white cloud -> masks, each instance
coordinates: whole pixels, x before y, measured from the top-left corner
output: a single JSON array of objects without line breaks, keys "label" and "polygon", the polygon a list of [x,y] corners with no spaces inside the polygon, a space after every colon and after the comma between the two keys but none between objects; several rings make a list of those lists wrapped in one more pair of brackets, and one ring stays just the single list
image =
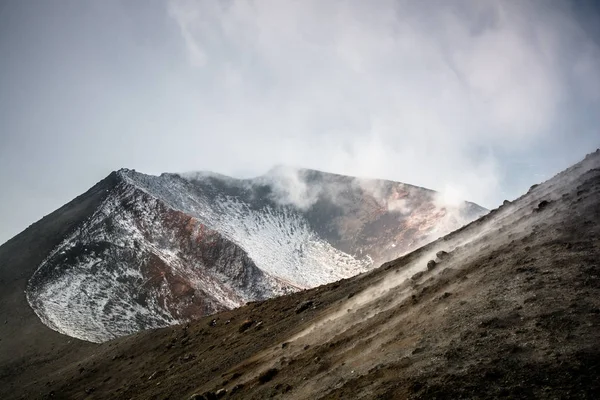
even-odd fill
[{"label": "white cloud", "polygon": [[265,181],[272,185],[273,191],[272,196],[274,200],[281,204],[288,205],[294,205],[300,209],[305,210],[312,206],[319,198],[321,191],[321,187],[313,185],[309,186],[306,181],[302,171],[296,168],[288,166],[277,166],[269,171],[264,177]]},{"label": "white cloud", "polygon": [[[439,189],[454,188],[468,199],[490,206],[498,202],[501,178],[494,150],[523,151],[549,135],[557,122],[570,118],[562,110],[567,101],[598,101],[600,61],[598,46],[580,29],[570,9],[558,2],[544,1],[335,1],[230,0],[226,1],[170,1],[167,12],[177,22],[190,62],[210,85],[197,88],[203,104],[197,111],[198,130],[211,133],[217,146],[226,147],[235,169],[245,165],[254,170],[278,163],[298,165],[354,175],[394,179]],[[221,161],[225,170],[234,168]]]}]

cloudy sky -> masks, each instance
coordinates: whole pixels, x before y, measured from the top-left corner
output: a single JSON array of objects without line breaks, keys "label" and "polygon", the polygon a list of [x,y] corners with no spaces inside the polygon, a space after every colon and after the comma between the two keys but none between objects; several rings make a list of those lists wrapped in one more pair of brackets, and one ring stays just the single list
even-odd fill
[{"label": "cloudy sky", "polygon": [[242,0],[206,1],[96,0],[5,0],[0,3],[0,243],[83,192],[112,171],[126,166],[147,173],[209,170],[240,177],[258,176],[276,164],[288,164],[353,175],[392,179],[444,191],[490,208],[521,194],[532,184],[548,178],[600,146],[600,14],[593,0],[502,0],[374,0]]}]

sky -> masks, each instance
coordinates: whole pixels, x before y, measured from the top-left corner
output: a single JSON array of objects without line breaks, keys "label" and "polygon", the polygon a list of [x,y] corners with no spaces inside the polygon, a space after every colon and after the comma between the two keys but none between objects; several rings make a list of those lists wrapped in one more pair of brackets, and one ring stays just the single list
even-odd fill
[{"label": "sky", "polygon": [[151,174],[207,170],[237,177],[254,177],[281,163],[356,176],[390,179],[430,188],[492,208],[525,192],[533,184],[547,179],[600,147],[600,11],[594,0],[379,0],[375,1],[347,0],[164,0],[3,0],[0,4],[0,244],[86,190],[114,170],[124,167]]}]

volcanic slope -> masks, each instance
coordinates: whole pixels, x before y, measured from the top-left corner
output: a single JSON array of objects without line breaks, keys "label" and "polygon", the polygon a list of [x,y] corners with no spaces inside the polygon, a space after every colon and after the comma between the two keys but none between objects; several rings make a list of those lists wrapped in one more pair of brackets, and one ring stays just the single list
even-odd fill
[{"label": "volcanic slope", "polygon": [[47,254],[27,284],[27,300],[44,324],[61,333],[84,340],[100,342],[146,329],[182,323],[201,316],[241,306],[247,302],[266,299],[357,275],[457,228],[483,214],[486,210],[472,203],[463,202],[453,207],[442,205],[436,192],[396,182],[356,178],[303,169],[278,167],[258,179],[240,180],[208,173],[147,175],[124,169],[113,173],[113,185],[105,190],[101,203]]},{"label": "volcanic slope", "polygon": [[3,384],[9,397],[120,398],[158,399],[167,398],[215,398],[225,393],[226,398],[423,398],[597,398],[600,387],[600,149],[567,170],[467,226],[367,274],[279,298],[258,302],[179,326],[147,331],[86,349],[87,355],[76,363],[51,362],[28,369]]}]

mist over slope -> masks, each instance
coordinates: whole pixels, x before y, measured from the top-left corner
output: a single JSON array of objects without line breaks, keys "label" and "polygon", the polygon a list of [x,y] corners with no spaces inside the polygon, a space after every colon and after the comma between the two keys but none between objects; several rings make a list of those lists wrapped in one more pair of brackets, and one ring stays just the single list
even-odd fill
[{"label": "mist over slope", "polygon": [[[6,392],[10,397],[55,395],[73,398],[91,395],[97,398],[213,398],[224,394],[229,398],[257,399],[269,397],[298,399],[359,398],[567,398],[594,399],[600,388],[600,330],[600,287],[598,261],[600,254],[600,149],[581,162],[463,228],[365,274],[298,293],[254,303],[180,326],[151,330],[88,348],[79,360],[68,363],[58,361],[32,367],[20,375],[8,374]],[[9,390],[19,381],[26,382],[16,394]]]},{"label": "mist over slope", "polygon": [[106,190],[103,201],[84,222],[67,234],[38,267],[27,284],[27,299],[34,311],[47,326],[69,336],[99,342],[146,329],[166,326],[243,305],[249,301],[261,300],[347,278],[367,271],[387,260],[392,259],[467,223],[487,211],[473,203],[443,204],[437,192],[396,182],[357,178],[281,166],[256,179],[240,180],[209,173],[147,175],[124,169],[114,173],[114,184]]}]

